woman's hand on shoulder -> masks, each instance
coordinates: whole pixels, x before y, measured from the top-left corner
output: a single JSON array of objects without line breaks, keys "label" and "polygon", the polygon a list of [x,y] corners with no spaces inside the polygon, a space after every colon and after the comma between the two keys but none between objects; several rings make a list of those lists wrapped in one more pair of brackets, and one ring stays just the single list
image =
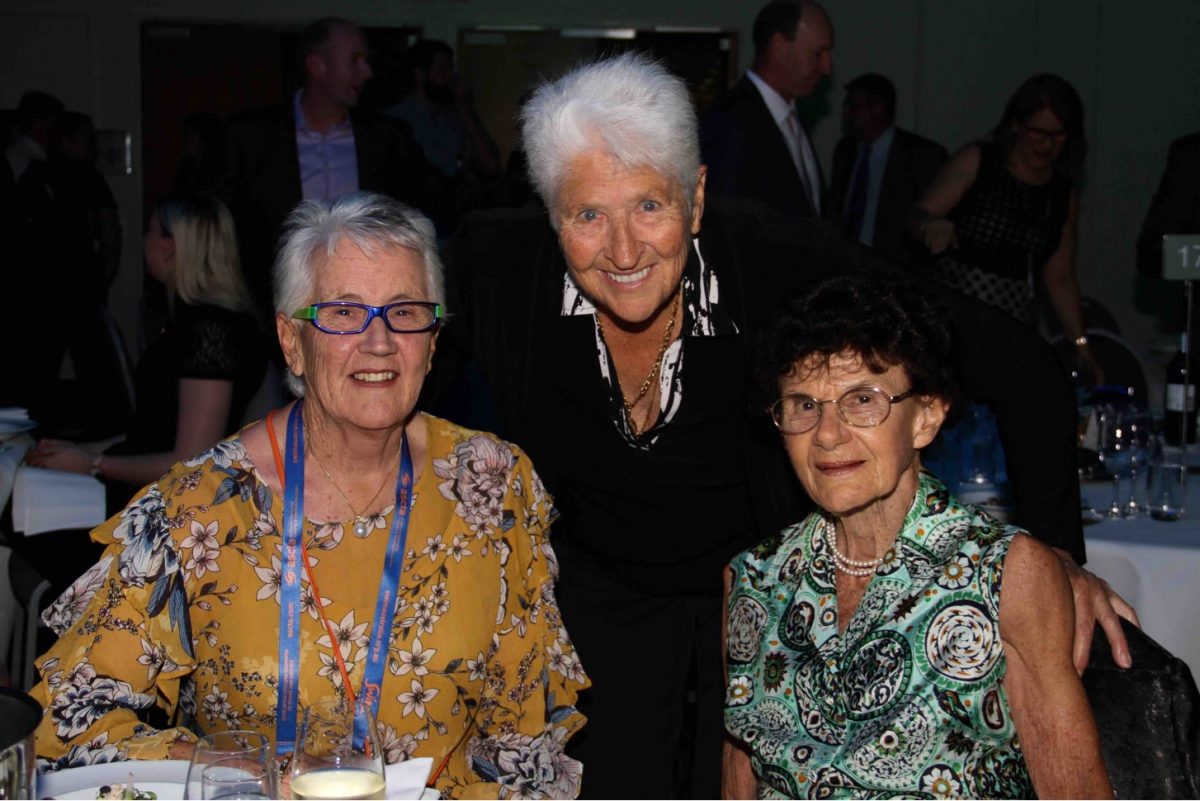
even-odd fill
[{"label": "woman's hand on shoulder", "polygon": [[1095,624],[1099,623],[1107,636],[1114,661],[1122,668],[1129,668],[1133,664],[1127,641],[1121,627],[1120,618],[1124,618],[1140,628],[1140,622],[1136,610],[1108,585],[1106,581],[1078,565],[1066,551],[1055,548],[1053,552],[1060,562],[1070,582],[1074,609],[1073,662],[1077,672],[1082,675],[1087,666]]}]

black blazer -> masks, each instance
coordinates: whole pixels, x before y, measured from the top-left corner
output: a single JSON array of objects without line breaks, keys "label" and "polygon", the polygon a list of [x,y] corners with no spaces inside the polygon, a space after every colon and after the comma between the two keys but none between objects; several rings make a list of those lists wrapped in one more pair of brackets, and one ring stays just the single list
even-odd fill
[{"label": "black blazer", "polygon": [[[220,193],[229,204],[237,224],[244,272],[260,305],[271,309],[270,272],[276,246],[286,217],[302,198],[293,106],[290,101],[284,105],[245,112],[232,118],[229,125],[230,152],[227,173],[221,184]],[[354,135],[360,189],[380,192],[409,203],[435,217],[444,211],[451,195],[448,183],[428,164],[402,124],[377,115],[353,111],[351,117]]]},{"label": "black blazer", "polygon": [[[527,450],[552,493],[565,502],[575,473],[596,467],[580,464],[575,429],[581,425],[610,427],[605,391],[596,362],[591,327],[582,338],[570,327],[582,318],[560,318],[565,261],[545,215],[518,209],[483,212],[467,217],[455,242],[448,281],[450,321],[439,337],[433,370],[422,403],[428,408],[474,357],[495,399],[501,434]],[[797,521],[808,506],[765,413],[761,397],[749,391],[756,341],[779,299],[830,273],[862,270],[874,275],[909,275],[869,249],[847,243],[835,229],[815,223],[790,221],[757,203],[710,197],[699,236],[701,252],[719,276],[722,300],[741,332],[720,356],[724,402],[737,414],[736,449],[720,455],[744,463],[757,538],[764,538]],[[968,398],[990,404],[997,414],[1017,506],[1017,521],[1048,544],[1065,548],[1082,562],[1083,548],[1075,454],[1076,422],[1074,400],[1055,355],[1040,337],[994,308],[931,284],[960,335]],[[626,474],[612,472],[612,481],[632,480]]]},{"label": "black blazer", "polygon": [[[702,116],[700,122],[702,160],[708,167],[707,188],[709,192],[758,200],[791,218],[805,220],[820,219],[821,214],[812,204],[804,190],[802,181],[783,134],[779,129],[759,91],[747,76],[743,76],[730,90],[713,102]],[[826,203],[824,177],[817,159],[817,165],[822,203]]]},{"label": "black blazer", "polygon": [[[924,251],[907,233],[907,223],[912,209],[948,156],[946,148],[936,142],[897,127],[887,159],[876,212],[873,247],[899,264],[909,264]],[[851,137],[842,137],[834,149],[829,195],[825,205],[826,217],[842,229],[844,222],[844,214],[858,151],[858,140]]]},{"label": "black blazer", "polygon": [[1145,219],[1137,242],[1137,265],[1140,274],[1147,277],[1160,277],[1162,273],[1162,236],[1168,234],[1181,234],[1200,233],[1200,133],[1193,133],[1172,142],[1165,168]]}]

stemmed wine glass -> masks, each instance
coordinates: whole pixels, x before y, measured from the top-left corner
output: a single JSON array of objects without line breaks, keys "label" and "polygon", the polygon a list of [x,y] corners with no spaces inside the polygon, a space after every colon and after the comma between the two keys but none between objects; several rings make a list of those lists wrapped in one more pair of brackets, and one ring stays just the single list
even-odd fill
[{"label": "stemmed wine glass", "polygon": [[1130,490],[1129,497],[1124,507],[1124,517],[1133,517],[1139,514],[1145,506],[1139,502],[1137,495],[1139,472],[1144,476],[1150,462],[1154,433],[1153,429],[1154,423],[1152,416],[1144,409],[1137,407],[1130,407],[1122,412],[1120,420],[1125,433],[1129,456]]},{"label": "stemmed wine glass", "polygon": [[384,759],[379,743],[374,716],[367,704],[343,699],[334,699],[316,702],[304,710],[297,743],[291,764],[291,792],[295,799],[381,799],[385,797]]},{"label": "stemmed wine glass", "polygon": [[188,799],[272,799],[278,797],[278,771],[267,736],[256,732],[236,730],[206,735],[198,741],[190,763],[183,798]]},{"label": "stemmed wine glass", "polygon": [[1127,476],[1132,466],[1132,457],[1127,418],[1110,407],[1105,407],[1101,416],[1101,445],[1100,458],[1108,475],[1113,479],[1113,496],[1106,514],[1109,518],[1119,519],[1124,516],[1125,510],[1120,498],[1120,481]]}]

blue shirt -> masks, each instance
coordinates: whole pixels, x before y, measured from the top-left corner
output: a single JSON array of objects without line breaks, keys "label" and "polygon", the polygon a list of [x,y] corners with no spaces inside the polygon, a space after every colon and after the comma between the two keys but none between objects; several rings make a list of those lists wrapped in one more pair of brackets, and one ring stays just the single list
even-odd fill
[{"label": "blue shirt", "polygon": [[402,120],[407,123],[414,137],[428,161],[447,177],[454,178],[459,170],[459,162],[467,155],[467,132],[458,111],[452,106],[427,106],[411,95],[384,111],[387,116]]},{"label": "blue shirt", "polygon": [[[862,224],[858,238],[861,243],[869,246],[873,244],[878,206],[884,172],[895,134],[895,127],[889,127],[887,131],[870,144],[870,154],[866,201]],[[855,166],[855,173],[860,169],[862,160],[862,149],[861,146]],[[855,185],[852,173],[850,186]]]},{"label": "blue shirt", "polygon": [[331,200],[359,189],[359,180],[353,128],[349,119],[323,133],[309,128],[301,106],[301,89],[295,93],[293,99],[300,178],[303,199]]}]

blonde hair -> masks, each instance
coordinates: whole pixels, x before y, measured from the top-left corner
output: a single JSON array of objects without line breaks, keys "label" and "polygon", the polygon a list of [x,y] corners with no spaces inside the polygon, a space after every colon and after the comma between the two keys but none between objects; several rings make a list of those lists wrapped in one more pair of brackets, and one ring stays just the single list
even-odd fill
[{"label": "blonde hair", "polygon": [[241,272],[233,217],[225,204],[215,197],[204,193],[182,197],[165,198],[154,209],[163,234],[171,236],[175,244],[175,265],[168,279],[171,296],[190,304],[205,304],[217,306],[231,311],[253,313],[253,302]]}]

